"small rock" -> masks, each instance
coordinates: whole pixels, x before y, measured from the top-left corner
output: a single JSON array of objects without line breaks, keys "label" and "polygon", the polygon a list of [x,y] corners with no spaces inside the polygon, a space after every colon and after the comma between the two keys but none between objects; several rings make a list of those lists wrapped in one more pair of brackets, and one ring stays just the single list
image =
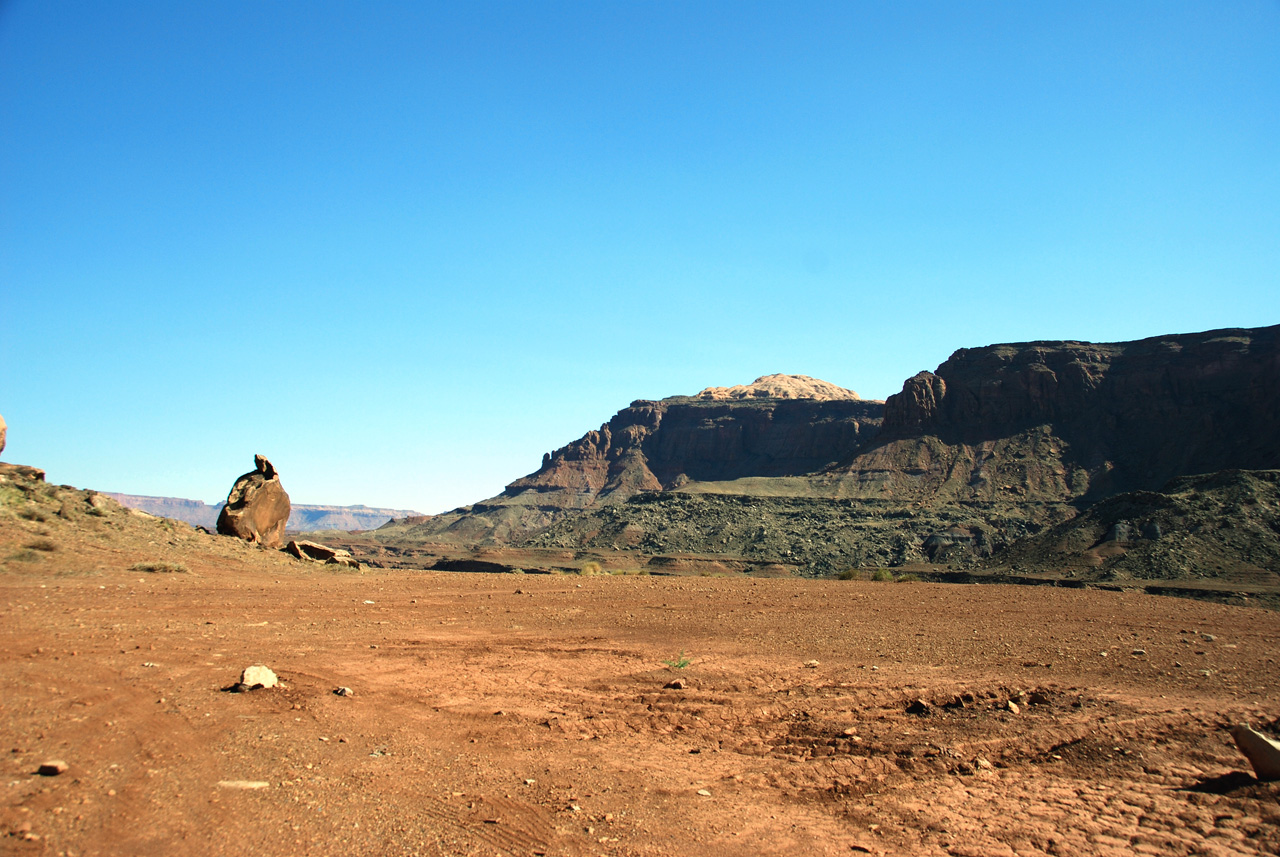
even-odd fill
[{"label": "small rock", "polygon": [[343,697],[350,697],[354,696],[354,692],[350,687],[343,686],[336,688],[333,692],[334,694]]},{"label": "small rock", "polygon": [[979,757],[975,760],[974,764],[978,769],[989,770],[993,768],[992,762],[983,757]]},{"label": "small rock", "polygon": [[908,704],[905,713],[917,715],[926,715],[930,713],[932,708],[927,702],[922,699],[917,699]]},{"label": "small rock", "polygon": [[66,772],[70,767],[65,761],[59,760],[50,760],[41,764],[37,770],[38,775],[47,777],[56,776]]},{"label": "small rock", "polygon": [[697,792],[698,795],[708,797],[712,796],[710,791],[706,789],[699,789]]},{"label": "small rock", "polygon": [[263,665],[254,665],[245,669],[242,673],[240,683],[251,689],[276,687],[279,683],[276,674],[270,669]]},{"label": "small rock", "polygon": [[1020,708],[1018,704],[1013,700],[1009,700],[1006,704],[1007,710],[1013,714],[1020,714]]},{"label": "small rock", "polygon": [[217,783],[218,787],[235,789],[254,790],[265,789],[269,787],[269,783],[265,781],[231,780],[224,780]]},{"label": "small rock", "polygon": [[809,660],[804,663],[805,668],[815,669],[820,666],[820,662],[816,660]]},{"label": "small rock", "polygon": [[1028,697],[1029,704],[1034,705],[1047,705],[1051,704],[1051,699],[1044,691],[1033,691]]},{"label": "small rock", "polygon": [[1217,639],[1215,635],[1206,633],[1202,633],[1201,636],[1204,641],[1209,642],[1213,642]]},{"label": "small rock", "polygon": [[1146,656],[1147,653],[1145,649],[1138,648],[1132,650],[1132,656]]},{"label": "small rock", "polygon": [[686,683],[680,679],[676,679],[664,685],[664,688],[682,690],[686,688]]}]

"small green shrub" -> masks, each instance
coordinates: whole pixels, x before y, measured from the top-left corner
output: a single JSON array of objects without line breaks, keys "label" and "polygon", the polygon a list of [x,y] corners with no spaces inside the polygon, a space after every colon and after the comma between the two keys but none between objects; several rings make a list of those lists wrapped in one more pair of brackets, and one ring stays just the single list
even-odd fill
[{"label": "small green shrub", "polygon": [[919,578],[916,574],[910,573],[904,573],[896,578],[896,582],[901,583],[909,583],[918,582]]},{"label": "small green shrub", "polygon": [[39,561],[41,554],[28,548],[18,551],[10,556],[8,560],[20,562],[35,562]]},{"label": "small green shrub", "polygon": [[687,655],[683,649],[677,657],[670,660],[664,660],[663,662],[670,670],[681,670],[686,668],[691,663],[691,659]]},{"label": "small green shrub", "polygon": [[25,545],[26,548],[34,550],[48,553],[56,551],[59,547],[54,542],[46,538],[47,539],[37,539]]},{"label": "small green shrub", "polygon": [[837,579],[842,580],[856,580],[861,579],[862,576],[858,570],[850,568],[840,571],[836,576]]},{"label": "small green shrub", "polygon": [[602,564],[597,561],[589,561],[583,565],[580,571],[581,575],[596,575],[601,573],[603,568]]},{"label": "small green shrub", "polygon": [[871,580],[881,582],[892,582],[894,579],[894,575],[888,569],[878,568],[871,574]]},{"label": "small green shrub", "polygon": [[189,569],[182,563],[155,562],[151,563],[137,563],[131,566],[131,571],[155,573],[188,573]]}]

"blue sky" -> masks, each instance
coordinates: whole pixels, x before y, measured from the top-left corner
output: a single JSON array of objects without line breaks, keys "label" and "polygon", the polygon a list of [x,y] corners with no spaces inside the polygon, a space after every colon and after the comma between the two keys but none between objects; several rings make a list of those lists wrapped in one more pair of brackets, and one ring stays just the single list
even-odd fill
[{"label": "blue sky", "polygon": [[274,460],[295,502],[382,505],[436,512],[489,496],[634,399],[689,393],[778,371],[813,375],[881,399],[961,347],[1037,339],[1125,340],[1163,333],[1280,323],[1280,2],[1198,2],[606,3],[44,2],[0,1],[0,410],[10,427],[5,459],[45,467],[52,481],[133,493],[220,500],[259,451]]}]

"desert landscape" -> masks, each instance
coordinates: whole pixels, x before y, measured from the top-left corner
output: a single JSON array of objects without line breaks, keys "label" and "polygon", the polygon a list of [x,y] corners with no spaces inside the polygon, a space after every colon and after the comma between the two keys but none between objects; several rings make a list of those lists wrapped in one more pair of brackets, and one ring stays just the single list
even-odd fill
[{"label": "desert landscape", "polygon": [[1228,730],[1239,723],[1274,736],[1280,643],[1276,421],[1280,366],[1276,327],[1179,335],[1129,343],[1030,343],[966,350],[881,403],[804,376],[770,376],[748,385],[633,405],[491,499],[438,516],[407,516],[368,531],[288,532],[287,479],[264,456],[234,485],[215,529],[126,507],[103,492],[49,484],[35,467],[0,465],[5,772],[0,841],[5,853],[63,855],[167,853],[509,855],[821,854],[1273,854],[1280,850],[1280,783],[1258,775]]}]

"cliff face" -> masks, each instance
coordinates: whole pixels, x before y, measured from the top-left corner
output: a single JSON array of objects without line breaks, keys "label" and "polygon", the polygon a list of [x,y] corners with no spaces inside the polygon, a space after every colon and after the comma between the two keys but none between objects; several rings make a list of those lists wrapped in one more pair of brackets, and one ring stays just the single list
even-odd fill
[{"label": "cliff face", "polygon": [[879,429],[884,403],[860,399],[855,392],[804,376],[771,375],[737,388],[708,388],[697,395],[635,401],[596,430],[544,456],[540,469],[511,483],[500,496],[421,521],[397,521],[383,528],[384,536],[475,543],[516,542],[570,513],[622,501],[641,493],[667,490],[692,482],[731,480],[746,476],[777,477],[811,473],[852,454]]},{"label": "cliff face", "polygon": [[512,483],[503,496],[514,497],[526,492],[565,494],[569,505],[586,506],[604,498],[620,501],[640,492],[670,489],[692,481],[725,481],[747,476],[786,476],[810,473],[850,454],[879,429],[883,404],[877,401],[744,398],[740,399],[676,397],[659,401],[636,401],[594,432],[544,457],[540,470]]},{"label": "cliff face", "polygon": [[1164,336],[1126,343],[1034,342],[959,350],[934,372],[922,372],[905,382],[903,391],[887,399],[880,437],[840,467],[863,495],[910,498],[1091,500],[1128,490],[1155,490],[1176,476],[1233,468],[1264,469],[1280,467],[1280,326]]}]

